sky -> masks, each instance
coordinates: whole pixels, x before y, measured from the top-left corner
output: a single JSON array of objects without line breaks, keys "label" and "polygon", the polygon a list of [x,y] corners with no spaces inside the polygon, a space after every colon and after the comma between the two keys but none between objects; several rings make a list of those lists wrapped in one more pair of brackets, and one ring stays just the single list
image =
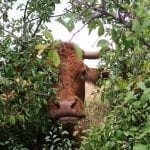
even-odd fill
[{"label": "sky", "polygon": [[[97,51],[98,49],[98,47],[96,45],[97,42],[99,38],[98,39],[97,31],[93,31],[89,36],[88,32],[88,28],[86,27],[84,27],[80,32],[76,34],[76,35],[72,40],[71,42],[75,43],[81,48],[86,51]],[[52,34],[56,40],[69,41],[73,34],[77,32],[82,26],[82,24],[80,23],[76,23],[75,28],[72,32],[68,32],[68,30],[61,24],[56,21],[56,18],[52,18],[51,21],[51,23],[47,23],[48,28],[52,31]],[[53,14],[57,15],[62,14],[65,7],[66,8],[68,5],[68,0],[61,0],[61,3],[56,5],[55,13]],[[86,63],[89,67],[93,67],[96,68],[98,64],[98,60],[85,60],[85,65]],[[14,10],[9,13],[10,17],[13,18],[19,18],[20,15],[23,15],[19,12],[16,11],[14,7]],[[26,0],[18,0],[16,4],[18,5],[20,3],[25,3]]]}]

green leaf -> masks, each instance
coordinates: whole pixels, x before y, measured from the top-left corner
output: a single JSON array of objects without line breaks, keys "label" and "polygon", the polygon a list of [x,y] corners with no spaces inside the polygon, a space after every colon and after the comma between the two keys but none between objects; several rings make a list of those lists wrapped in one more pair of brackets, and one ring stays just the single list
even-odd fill
[{"label": "green leaf", "polygon": [[16,115],[16,119],[21,122],[25,122],[25,119],[23,115]]},{"label": "green leaf", "polygon": [[149,101],[150,99],[150,88],[147,88],[143,93],[140,99],[143,103],[145,103]]},{"label": "green leaf", "polygon": [[58,50],[50,50],[48,54],[48,55],[50,59],[57,68],[60,64],[60,57],[57,51]]},{"label": "green leaf", "polygon": [[118,32],[113,28],[111,32],[112,39],[115,41],[118,39],[118,35],[117,37]]},{"label": "green leaf", "polygon": [[147,89],[146,88],[145,83],[141,81],[138,83],[138,86],[143,90]]},{"label": "green leaf", "polygon": [[99,40],[97,44],[98,47],[108,47],[109,46],[109,42],[107,40],[103,39],[101,40]]},{"label": "green leaf", "polygon": [[125,101],[129,101],[130,100],[135,99],[135,96],[133,91],[128,91],[130,92],[127,92],[125,99]]},{"label": "green leaf", "polygon": [[75,51],[78,59],[79,58],[81,61],[83,58],[83,52],[81,48],[76,45],[74,45],[75,47]]},{"label": "green leaf", "polygon": [[9,21],[8,18],[8,11],[4,11],[2,17],[3,15],[3,21],[5,22]]},{"label": "green leaf", "polygon": [[98,35],[100,36],[104,34],[104,28],[103,24],[100,20],[96,20],[92,22],[91,22],[88,24],[89,34],[98,27]]},{"label": "green leaf", "polygon": [[54,40],[53,36],[50,32],[46,30],[47,31],[43,31],[43,35],[44,35],[47,40],[48,38],[48,40],[53,42]]},{"label": "green leaf", "polygon": [[133,150],[148,150],[148,146],[146,145],[141,144],[137,144],[133,146]]},{"label": "green leaf", "polygon": [[99,22],[98,35],[100,36],[104,34],[104,27],[101,21],[99,21]]},{"label": "green leaf", "polygon": [[67,26],[66,26],[69,32],[71,32],[74,28],[75,27],[74,24],[73,20],[71,18],[70,20],[67,24]]},{"label": "green leaf", "polygon": [[13,66],[10,64],[6,67],[5,72],[6,76],[8,77],[12,77],[14,74],[15,73],[14,70]]},{"label": "green leaf", "polygon": [[74,28],[75,26],[74,27],[74,23],[73,19],[71,19],[67,20],[69,19],[65,20],[64,18],[60,17],[57,19],[57,21],[67,28],[70,33]]},{"label": "green leaf", "polygon": [[49,45],[45,44],[37,44],[35,47],[35,49],[39,50],[38,51],[38,55],[41,55],[47,47]]},{"label": "green leaf", "polygon": [[118,83],[118,87],[121,89],[126,89],[128,85],[125,81],[119,81]]},{"label": "green leaf", "polygon": [[139,20],[138,19],[134,19],[133,21],[132,28],[133,32],[134,31],[137,36],[140,36],[141,30],[141,25]]},{"label": "green leaf", "polygon": [[47,48],[47,44],[37,44],[35,47],[35,49],[39,50],[46,49]]},{"label": "green leaf", "polygon": [[15,125],[16,121],[15,117],[11,115],[9,118],[9,122],[11,125]]},{"label": "green leaf", "polygon": [[88,24],[89,32],[88,34],[90,35],[93,29],[94,30],[96,27],[95,23],[92,22]]}]

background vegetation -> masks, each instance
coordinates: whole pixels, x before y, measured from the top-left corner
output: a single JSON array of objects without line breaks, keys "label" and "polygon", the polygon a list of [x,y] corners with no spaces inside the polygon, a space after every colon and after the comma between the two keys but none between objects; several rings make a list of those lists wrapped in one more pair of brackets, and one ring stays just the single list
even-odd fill
[{"label": "background vegetation", "polygon": [[[88,131],[88,137],[85,138],[80,149],[94,150],[105,149],[119,149],[149,150],[150,146],[149,144],[150,138],[150,106],[149,108],[150,100],[150,77],[149,79],[150,71],[149,52],[150,44],[149,46],[150,32],[149,28],[150,22],[149,1],[145,0],[142,1],[138,0],[125,0],[99,1],[95,0],[91,1],[71,1],[71,11],[73,15],[68,15],[73,21],[73,17],[77,21],[82,21],[84,26],[88,25],[89,31],[89,35],[93,30],[97,30],[97,34],[100,36],[96,46],[100,47],[100,56],[104,65],[99,67],[105,67],[110,68],[111,72],[110,80],[106,81],[101,81],[97,84],[101,85],[104,82],[104,92],[102,96],[103,103],[111,109],[108,115],[107,115],[103,124],[99,126],[95,125]],[[109,42],[104,36],[104,35],[110,38]]]},{"label": "background vegetation", "polygon": [[[106,117],[103,125],[93,126],[88,131],[88,136],[84,138],[80,149],[95,150],[107,150],[113,149],[118,150],[122,149],[135,150],[146,150],[150,149],[150,96],[150,64],[149,60],[150,38],[150,13],[149,9],[150,3],[148,0],[115,0],[109,1],[105,0],[79,0],[73,1],[69,1],[70,6],[62,16],[58,18],[58,22],[62,23],[69,31],[72,31],[77,21],[83,24],[79,30],[72,37],[72,38],[86,26],[89,28],[89,34],[95,29],[99,37],[97,45],[100,49],[100,56],[103,63],[100,68],[108,67],[111,71],[110,79],[106,81],[98,81],[99,86],[104,85],[104,92],[100,97],[105,105],[111,109]],[[16,0],[1,0],[0,5],[0,94],[0,149],[28,149],[39,145],[41,137],[46,137],[45,144],[41,147],[44,149],[71,149],[71,142],[63,136],[67,133],[62,131],[60,125],[52,123],[48,118],[46,112],[47,98],[51,95],[55,101],[56,90],[51,86],[58,81],[56,64],[50,65],[49,60],[51,56],[45,51],[40,51],[43,45],[54,41],[50,32],[45,24],[50,21],[55,9],[55,4],[60,3],[60,0],[39,0],[33,1],[29,0],[25,3],[19,5],[18,8],[23,15],[18,19],[8,17],[10,11],[16,3]],[[42,53],[42,59],[38,58]]]}]

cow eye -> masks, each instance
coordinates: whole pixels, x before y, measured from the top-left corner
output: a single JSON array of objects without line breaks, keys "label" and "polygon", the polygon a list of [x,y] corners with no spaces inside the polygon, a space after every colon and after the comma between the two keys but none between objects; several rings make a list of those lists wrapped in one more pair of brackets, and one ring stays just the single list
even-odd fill
[{"label": "cow eye", "polygon": [[85,79],[87,75],[86,70],[84,70],[83,72],[82,70],[82,74],[81,72],[80,78],[85,80]]}]

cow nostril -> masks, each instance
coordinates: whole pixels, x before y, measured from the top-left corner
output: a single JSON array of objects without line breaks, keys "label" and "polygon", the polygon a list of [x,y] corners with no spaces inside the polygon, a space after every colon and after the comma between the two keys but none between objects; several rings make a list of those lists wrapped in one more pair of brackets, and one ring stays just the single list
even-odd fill
[{"label": "cow nostril", "polygon": [[71,105],[71,108],[74,108],[77,103],[77,99],[75,99]]},{"label": "cow nostril", "polygon": [[59,102],[58,101],[55,105],[59,110],[60,106]]}]

